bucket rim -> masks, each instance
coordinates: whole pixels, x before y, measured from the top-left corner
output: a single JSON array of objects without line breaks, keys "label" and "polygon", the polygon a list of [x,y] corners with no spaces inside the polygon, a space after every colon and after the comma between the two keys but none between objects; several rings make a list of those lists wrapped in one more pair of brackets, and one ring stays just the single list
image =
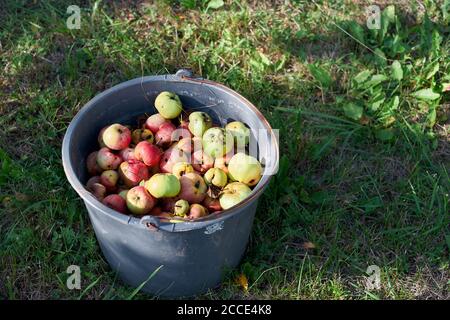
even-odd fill
[{"label": "bucket rim", "polygon": [[[147,226],[141,223],[141,218],[120,213],[112,209],[105,205],[90,193],[81,182],[75,172],[70,159],[70,147],[73,134],[79,119],[93,107],[98,102],[113,92],[119,90],[138,84],[155,81],[189,82],[195,84],[215,87],[228,93],[236,97],[253,111],[270,133],[271,141],[275,146],[269,147],[274,150],[274,161],[272,167],[278,166],[279,160],[279,148],[278,141],[270,124],[258,108],[242,95],[230,88],[220,83],[205,79],[188,77],[184,75],[157,75],[140,77],[119,83],[98,94],[88,101],[77,113],[73,118],[67,128],[63,139],[62,148],[62,162],[65,174],[72,187],[87,205],[93,207],[113,219],[125,224],[147,228]],[[174,222],[162,222],[156,227],[160,230],[172,232],[178,232],[194,230],[204,228],[210,225],[219,223],[234,216],[242,211],[241,209],[248,206],[259,198],[267,187],[273,175],[263,175],[264,181],[261,179],[248,197],[232,208],[208,215],[208,216],[191,221],[172,223]]]}]

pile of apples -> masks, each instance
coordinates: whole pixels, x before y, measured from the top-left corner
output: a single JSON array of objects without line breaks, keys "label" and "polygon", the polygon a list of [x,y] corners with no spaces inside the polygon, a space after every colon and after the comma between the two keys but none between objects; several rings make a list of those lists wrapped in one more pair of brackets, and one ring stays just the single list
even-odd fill
[{"label": "pile of apples", "polygon": [[86,163],[90,178],[85,186],[97,199],[107,206],[121,213],[141,216],[147,214],[166,219],[177,217],[182,220],[191,220],[230,208],[238,204],[250,195],[252,187],[258,183],[262,174],[262,165],[245,151],[250,139],[250,129],[243,123],[238,121],[230,122],[223,128],[214,125],[212,119],[207,113],[198,111],[188,113],[184,110],[180,99],[175,93],[164,91],[157,96],[154,104],[159,113],[149,116],[144,123],[135,128],[115,123],[103,128],[98,135],[99,150],[89,154]]}]

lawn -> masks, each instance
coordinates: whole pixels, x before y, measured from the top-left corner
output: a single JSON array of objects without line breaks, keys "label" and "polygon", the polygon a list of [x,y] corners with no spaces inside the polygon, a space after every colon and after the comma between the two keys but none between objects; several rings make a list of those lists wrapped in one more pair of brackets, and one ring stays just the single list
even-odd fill
[{"label": "lawn", "polygon": [[[187,0],[179,1],[44,1],[4,0],[0,5],[0,299],[93,299],[154,298],[121,284],[102,256],[82,201],[66,181],[61,162],[61,144],[67,126],[83,105],[98,93],[121,82],[145,75],[174,73],[181,67],[189,67],[198,75],[227,85],[252,101],[280,133],[280,169],[260,201],[248,249],[240,266],[226,276],[221,286],[197,298],[207,299],[450,299],[449,262],[450,238],[449,224],[450,156],[449,136],[450,110],[450,58],[449,1],[378,1],[382,12],[379,30],[366,27],[366,8],[372,1],[224,1]],[[81,267],[81,291],[66,288],[67,267],[73,263]],[[81,9],[81,29],[66,28],[67,6],[77,4]],[[371,264],[380,268],[380,287],[370,289],[366,284],[366,270]]]}]

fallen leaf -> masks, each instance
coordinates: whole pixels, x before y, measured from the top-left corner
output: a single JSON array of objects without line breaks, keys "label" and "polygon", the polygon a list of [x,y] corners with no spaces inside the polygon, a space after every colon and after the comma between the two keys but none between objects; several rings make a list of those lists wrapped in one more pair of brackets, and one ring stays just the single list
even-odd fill
[{"label": "fallen leaf", "polygon": [[316,248],[315,244],[309,241],[306,241],[302,243],[301,246],[303,249],[308,250],[314,249]]},{"label": "fallen leaf", "polygon": [[245,274],[240,274],[236,279],[236,283],[242,287],[245,292],[249,291],[248,290],[248,280]]}]

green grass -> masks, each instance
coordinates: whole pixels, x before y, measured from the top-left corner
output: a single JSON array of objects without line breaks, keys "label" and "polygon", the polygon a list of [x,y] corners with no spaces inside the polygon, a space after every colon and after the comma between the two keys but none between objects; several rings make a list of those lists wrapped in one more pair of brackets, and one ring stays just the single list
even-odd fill
[{"label": "green grass", "polygon": [[[180,67],[192,67],[195,73],[233,88],[251,100],[280,132],[280,169],[260,201],[248,251],[240,267],[225,278],[221,287],[198,298],[349,299],[382,299],[449,298],[449,252],[450,248],[449,181],[450,154],[449,143],[449,44],[448,1],[423,1],[384,10],[381,31],[368,30],[365,25],[365,4],[349,1],[294,1],[271,4],[230,0],[218,9],[208,8],[208,1],[158,1],[154,4],[124,6],[121,1],[81,1],[81,30],[68,30],[65,25],[67,6],[78,1],[5,1],[0,4],[0,269],[0,297],[8,299],[58,298],[105,299],[152,298],[120,283],[102,256],[82,202],[67,182],[61,164],[61,142],[68,124],[80,108],[96,94],[120,82],[144,75],[173,73]],[[66,289],[66,268],[73,263],[81,266],[82,290]],[[372,264],[381,268],[381,289],[369,291],[365,285],[365,271]],[[249,289],[246,293],[234,280],[242,272],[249,280]]]}]

